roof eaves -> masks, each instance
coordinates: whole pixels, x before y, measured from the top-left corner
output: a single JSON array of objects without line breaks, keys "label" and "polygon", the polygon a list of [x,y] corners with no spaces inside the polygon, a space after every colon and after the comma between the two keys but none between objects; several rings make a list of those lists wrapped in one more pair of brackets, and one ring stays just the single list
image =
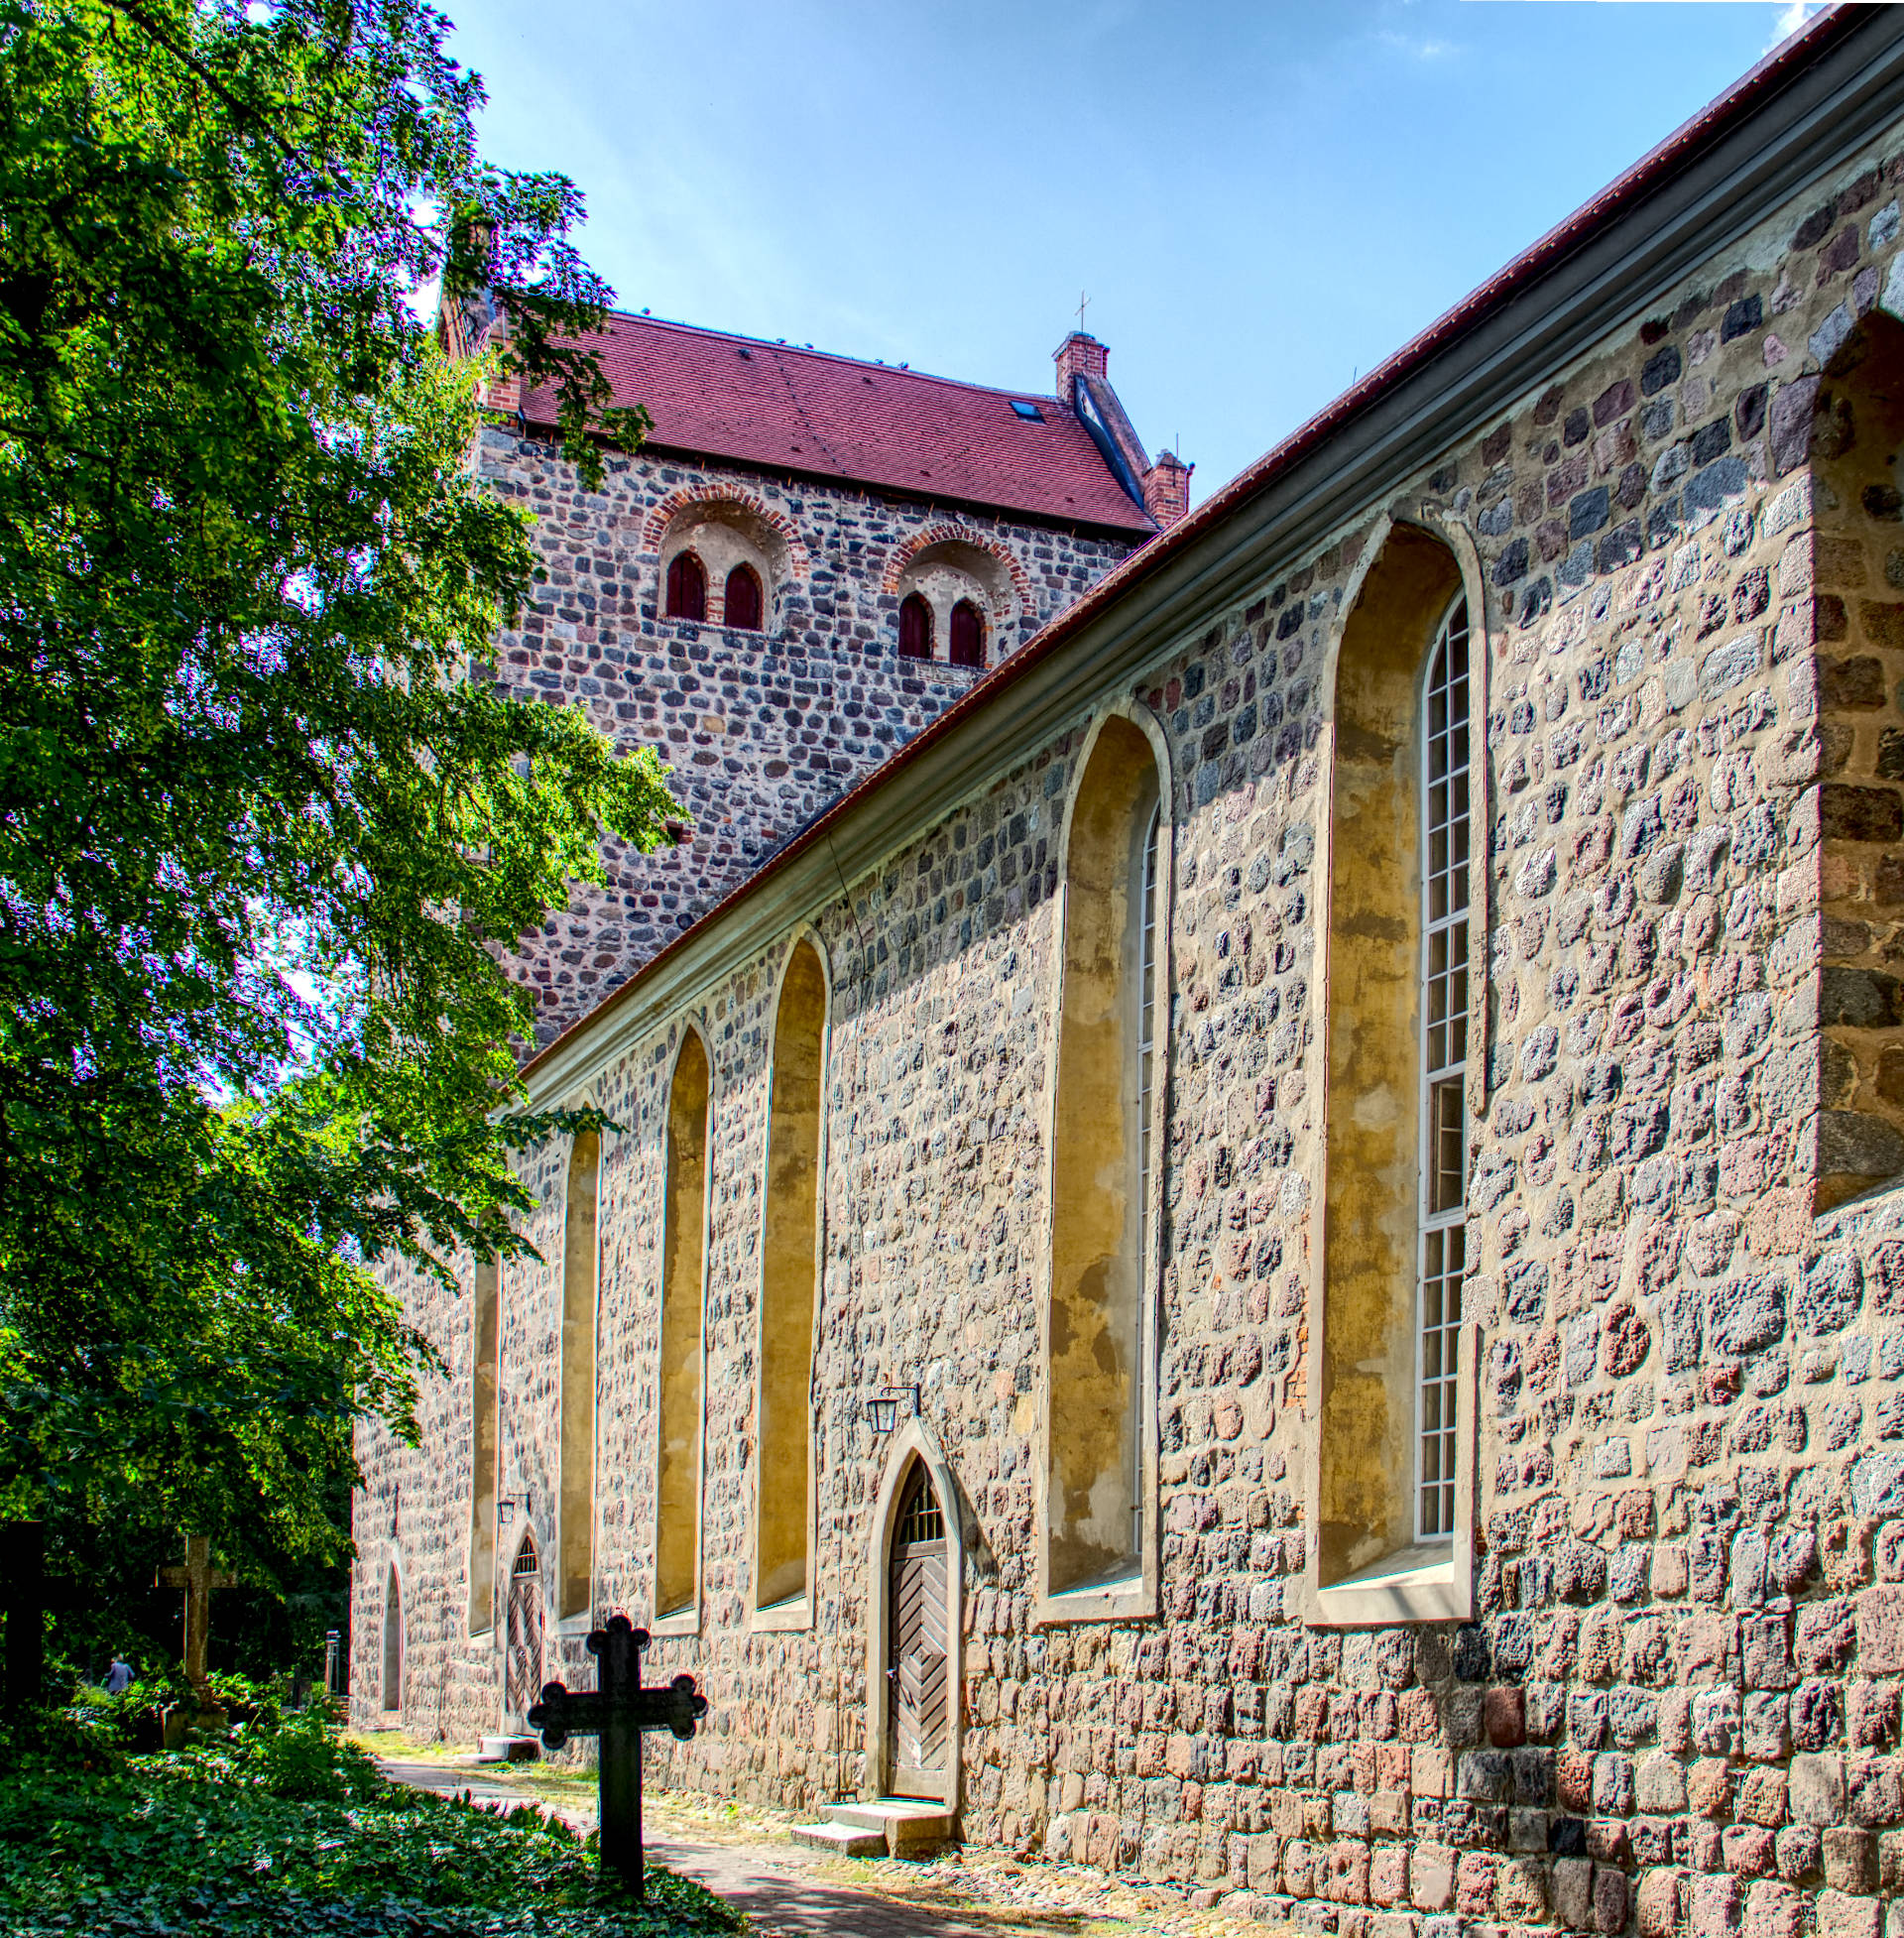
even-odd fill
[{"label": "roof eaves", "polygon": [[[1140,506],[1131,505],[1129,520],[1110,521],[1104,518],[943,492],[928,493],[844,471],[803,468],[649,437],[641,446],[642,453],[685,458],[772,478],[786,478],[836,490],[843,488],[928,507],[965,511],[1052,529],[1147,543],[1159,529]],[[556,424],[525,413],[513,415],[527,432],[555,431]]]}]

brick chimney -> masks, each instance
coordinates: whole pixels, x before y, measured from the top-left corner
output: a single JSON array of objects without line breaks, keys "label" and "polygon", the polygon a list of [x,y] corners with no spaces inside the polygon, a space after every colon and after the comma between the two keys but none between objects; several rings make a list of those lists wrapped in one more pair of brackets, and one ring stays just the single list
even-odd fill
[{"label": "brick chimney", "polygon": [[[437,323],[441,340],[450,357],[457,360],[507,346],[508,317],[485,291],[459,304],[440,304]],[[488,409],[518,414],[526,404],[529,386],[520,372],[504,371],[483,386],[478,401]]]},{"label": "brick chimney", "polygon": [[1185,464],[1172,452],[1165,449],[1143,475],[1143,496],[1145,509],[1161,529],[1166,530],[1187,515],[1191,474],[1195,466]]},{"label": "brick chimney", "polygon": [[[520,371],[505,369],[485,385],[481,401],[489,408],[500,412],[520,414],[526,405],[529,389],[528,383]],[[507,352],[508,319],[499,307],[482,347]]]},{"label": "brick chimney", "polygon": [[1056,397],[1068,408],[1074,402],[1074,378],[1081,375],[1103,382],[1107,380],[1108,348],[1094,337],[1080,330],[1071,331],[1054,353]]}]

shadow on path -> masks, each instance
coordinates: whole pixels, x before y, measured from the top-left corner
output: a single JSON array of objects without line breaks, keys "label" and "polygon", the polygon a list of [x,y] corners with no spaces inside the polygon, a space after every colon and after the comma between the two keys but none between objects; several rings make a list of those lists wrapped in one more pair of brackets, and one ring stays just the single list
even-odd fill
[{"label": "shadow on path", "polygon": [[[1084,1920],[1075,1914],[1012,1906],[937,1906],[879,1895],[829,1882],[816,1869],[838,1861],[788,1845],[711,1845],[657,1835],[647,1842],[648,1858],[682,1876],[691,1877],[749,1916],[759,1933],[833,1938],[1007,1938],[1007,1934],[1071,1934],[1083,1930]],[[486,1808],[505,1809],[532,1802],[586,1832],[594,1828],[594,1809],[571,1810],[462,1766],[381,1759],[379,1767],[394,1781],[444,1795],[465,1795]]]}]

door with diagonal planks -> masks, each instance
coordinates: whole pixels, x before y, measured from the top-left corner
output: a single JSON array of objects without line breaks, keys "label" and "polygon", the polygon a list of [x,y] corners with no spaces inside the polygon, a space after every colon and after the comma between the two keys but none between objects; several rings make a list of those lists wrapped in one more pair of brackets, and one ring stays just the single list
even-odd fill
[{"label": "door with diagonal planks", "polygon": [[527,1710],[538,1700],[543,1671],[542,1599],[537,1550],[532,1536],[526,1535],[516,1558],[509,1586],[506,1609],[505,1728],[524,1730]]},{"label": "door with diagonal planks", "polygon": [[889,1571],[889,1610],[890,1795],[939,1798],[944,1795],[949,1727],[949,1665],[946,1653],[948,1593],[944,1516],[925,1465],[915,1460],[903,1486],[902,1504],[893,1534]]}]

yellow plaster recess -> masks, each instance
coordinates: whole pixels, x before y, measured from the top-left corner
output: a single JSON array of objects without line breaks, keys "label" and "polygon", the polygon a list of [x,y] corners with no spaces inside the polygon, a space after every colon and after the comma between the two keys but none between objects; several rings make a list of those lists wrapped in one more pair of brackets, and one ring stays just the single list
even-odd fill
[{"label": "yellow plaster recess", "polygon": [[802,940],[792,950],[780,994],[774,1040],[764,1240],[760,1358],[757,1606],[768,1607],[802,1595],[807,1587],[810,1391],[817,1265],[817,1190],[827,992],[821,964],[812,943]]},{"label": "yellow plaster recess", "polygon": [[1112,717],[1100,732],[1079,787],[1068,845],[1063,985],[1054,1140],[1047,1492],[1048,1593],[1064,1593],[1139,1566],[1134,1527],[1143,1181],[1139,1175],[1138,1055],[1135,999],[1140,977],[1142,847],[1159,790],[1154,757],[1146,736],[1127,719]]},{"label": "yellow plaster recess", "polygon": [[592,1604],[592,1537],[594,1479],[594,1422],[598,1182],[601,1140],[595,1132],[584,1132],[575,1139],[569,1165],[564,1226],[558,1610],[560,1618],[589,1615]]},{"label": "yellow plaster recess", "polygon": [[695,1605],[698,1567],[702,1383],[703,1273],[708,1134],[709,1064],[699,1033],[689,1030],[677,1060],[669,1099],[660,1359],[660,1433],[655,1604],[657,1618],[676,1614]]},{"label": "yellow plaster recess", "polygon": [[1336,681],[1329,977],[1325,1315],[1321,1395],[1319,1553],[1321,1584],[1338,1582],[1411,1542],[1412,1535],[1412,1440],[1419,1131],[1420,865],[1418,849],[1421,668],[1436,626],[1461,584],[1456,560],[1437,540],[1398,526],[1371,569],[1344,631]]}]

